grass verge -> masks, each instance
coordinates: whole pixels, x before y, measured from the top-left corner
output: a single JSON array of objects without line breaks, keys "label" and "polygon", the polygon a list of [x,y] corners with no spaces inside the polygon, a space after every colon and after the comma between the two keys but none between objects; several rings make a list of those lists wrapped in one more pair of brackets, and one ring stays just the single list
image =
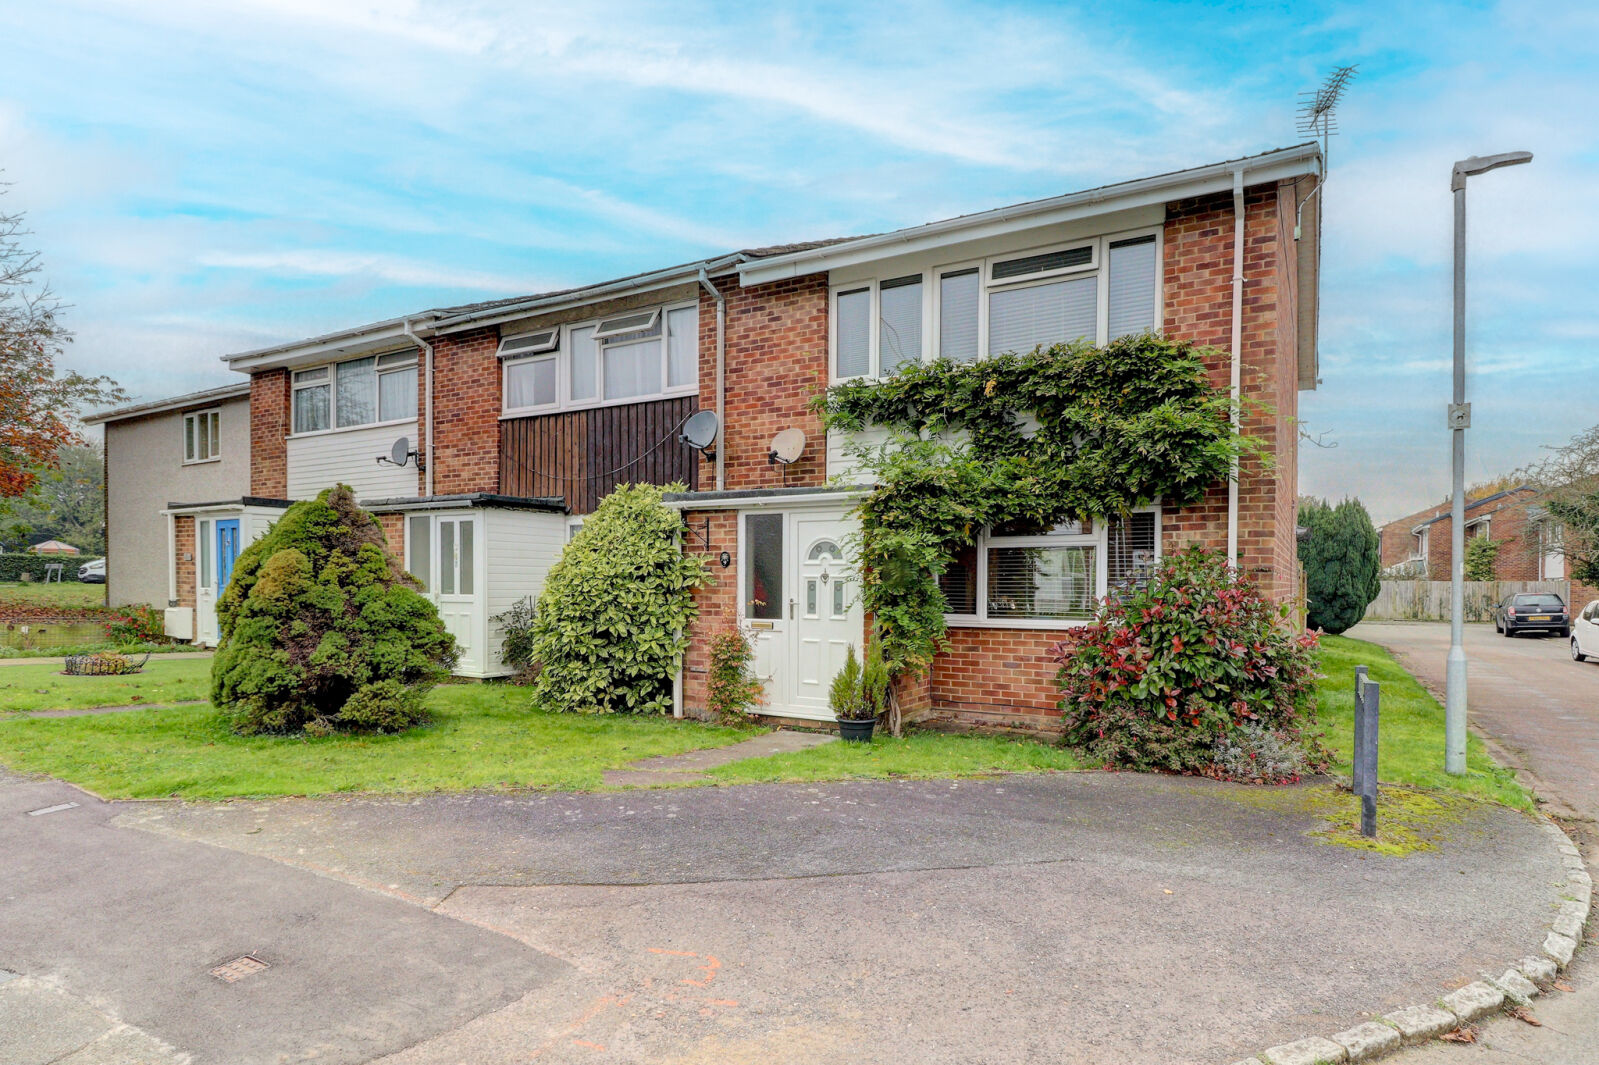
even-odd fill
[{"label": "grass verge", "polygon": [[15,717],[0,722],[0,763],[14,770],[44,773],[71,781],[106,797],[215,799],[357,792],[412,793],[503,788],[578,790],[600,788],[602,772],[637,759],[729,744],[750,737],[751,730],[713,727],[660,718],[552,714],[526,708],[526,692],[497,685],[447,685],[430,693],[432,724],[395,736],[243,737],[232,734],[221,714],[209,706],[50,719]]},{"label": "grass verge", "polygon": [[722,783],[783,782],[890,778],[950,778],[1004,772],[1026,772],[1050,770],[1075,770],[1084,768],[1082,757],[1058,745],[1025,739],[912,731],[900,739],[880,735],[870,744],[836,742],[796,752],[728,764],[709,771],[711,776]]},{"label": "grass verge", "polygon": [[[49,582],[0,582],[0,611],[7,604],[18,604],[30,607],[44,606],[63,607],[103,607],[105,603],[105,584],[86,584],[75,581]],[[76,568],[77,562],[66,562],[70,566]]]},{"label": "grass verge", "polygon": [[1524,810],[1533,809],[1531,797],[1516,781],[1512,771],[1497,764],[1474,734],[1468,738],[1467,774],[1457,777],[1444,772],[1444,712],[1437,700],[1406,672],[1386,650],[1374,644],[1341,636],[1322,638],[1321,679],[1318,683],[1318,713],[1335,760],[1333,771],[1347,778],[1351,770],[1354,712],[1353,679],[1356,664],[1367,665],[1369,678],[1381,684],[1379,739],[1379,781],[1458,792]]},{"label": "grass verge", "polygon": [[189,660],[179,659],[154,660],[147,663],[141,673],[112,677],[78,677],[61,675],[62,663],[58,660],[45,663],[0,667],[0,713],[58,709],[83,709],[144,703],[158,705],[207,699],[211,664],[209,658]]}]

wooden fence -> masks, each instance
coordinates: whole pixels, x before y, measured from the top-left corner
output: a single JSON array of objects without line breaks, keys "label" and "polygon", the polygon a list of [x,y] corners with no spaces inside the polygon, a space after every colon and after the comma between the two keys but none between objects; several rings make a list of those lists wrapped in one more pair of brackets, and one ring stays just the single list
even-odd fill
[{"label": "wooden fence", "polygon": [[[1443,581],[1384,579],[1378,596],[1367,608],[1363,620],[1448,621],[1451,613],[1451,582]],[[1464,617],[1467,622],[1492,622],[1494,605],[1510,595],[1527,592],[1553,592],[1570,604],[1570,582],[1566,580],[1540,581],[1464,581]]]}]

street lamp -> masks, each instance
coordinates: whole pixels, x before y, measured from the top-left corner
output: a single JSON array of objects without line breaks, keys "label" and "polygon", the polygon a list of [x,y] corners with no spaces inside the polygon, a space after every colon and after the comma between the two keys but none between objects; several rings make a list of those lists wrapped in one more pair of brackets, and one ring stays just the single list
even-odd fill
[{"label": "street lamp", "polygon": [[1448,410],[1448,423],[1452,437],[1452,468],[1453,480],[1451,544],[1451,642],[1446,669],[1446,772],[1457,776],[1466,773],[1467,721],[1467,663],[1463,643],[1464,524],[1465,520],[1465,430],[1470,426],[1470,407],[1465,398],[1465,243],[1467,178],[1501,167],[1531,162],[1532,153],[1521,151],[1465,159],[1454,164],[1450,184],[1454,200],[1454,240],[1453,401]]}]

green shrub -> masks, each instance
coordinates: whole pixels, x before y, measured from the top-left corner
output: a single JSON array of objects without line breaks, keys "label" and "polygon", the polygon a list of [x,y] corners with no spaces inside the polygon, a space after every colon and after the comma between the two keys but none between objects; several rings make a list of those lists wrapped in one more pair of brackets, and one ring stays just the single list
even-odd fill
[{"label": "green shrub", "polygon": [[668,713],[672,706],[672,679],[687,644],[687,626],[698,615],[692,593],[709,581],[704,561],[679,549],[680,517],[661,503],[663,488],[651,485],[623,485],[604,498],[551,569],[539,601],[533,631],[534,657],[541,667],[532,689],[542,705],[553,710],[590,713],[623,711],[649,713]]},{"label": "green shrub", "polygon": [[1312,766],[1325,762],[1314,729],[1315,634],[1292,632],[1286,608],[1267,601],[1251,578],[1230,571],[1221,555],[1194,547],[1166,558],[1148,585],[1101,604],[1093,622],[1071,632],[1055,649],[1066,739],[1103,763],[1120,767],[1228,776],[1223,755],[1227,744],[1247,750],[1260,747],[1243,729],[1263,729],[1282,742],[1303,748]]},{"label": "green shrub", "polygon": [[867,711],[862,689],[862,671],[852,643],[847,650],[846,662],[832,680],[829,691],[829,706],[838,720],[870,720],[876,715]]},{"label": "green shrub", "polygon": [[1335,507],[1319,500],[1301,500],[1298,520],[1309,532],[1298,544],[1298,554],[1305,572],[1308,627],[1339,635],[1359,622],[1380,590],[1380,539],[1363,505],[1358,500],[1346,499]]},{"label": "green shrub", "polygon": [[711,638],[706,686],[706,707],[719,721],[737,720],[746,717],[762,700],[764,685],[750,667],[755,651],[747,633],[736,625],[731,625]]},{"label": "green shrub", "polygon": [[107,625],[109,639],[120,645],[140,643],[166,642],[164,613],[147,604],[137,604],[116,608],[116,615]]},{"label": "green shrub", "polygon": [[1503,542],[1483,537],[1474,537],[1466,541],[1464,568],[1464,579],[1471,581],[1492,581],[1496,579],[1496,562]]},{"label": "green shrub", "polygon": [[447,675],[457,656],[453,638],[444,628],[432,603],[417,591],[418,584],[387,549],[377,520],[356,505],[349,487],[341,485],[290,507],[267,534],[240,553],[230,583],[216,605],[220,636],[212,670],[212,698],[241,733],[395,732],[425,720],[423,700],[428,688]]},{"label": "green shrub", "polygon": [[537,611],[531,597],[525,597],[516,602],[506,611],[489,619],[502,627],[502,662],[517,669],[516,683],[524,683],[531,679],[531,675],[536,669],[535,651],[533,634]]}]

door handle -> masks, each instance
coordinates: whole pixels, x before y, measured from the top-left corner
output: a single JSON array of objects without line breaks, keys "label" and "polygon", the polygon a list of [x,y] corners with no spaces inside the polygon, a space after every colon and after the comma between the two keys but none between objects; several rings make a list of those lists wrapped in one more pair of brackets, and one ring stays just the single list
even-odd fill
[{"label": "door handle", "polygon": [[797,601],[795,598],[791,597],[788,604],[789,608],[789,618],[793,620],[794,616],[795,608]]}]

